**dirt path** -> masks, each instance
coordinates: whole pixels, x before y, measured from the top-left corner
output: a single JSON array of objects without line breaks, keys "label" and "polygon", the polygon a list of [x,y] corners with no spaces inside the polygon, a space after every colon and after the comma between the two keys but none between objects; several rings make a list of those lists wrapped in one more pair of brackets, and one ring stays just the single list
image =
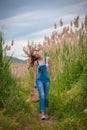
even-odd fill
[{"label": "dirt path", "polygon": [[[56,130],[58,129],[54,129],[54,126],[57,124],[58,120],[59,119],[54,118],[56,117],[50,116],[49,120],[41,120],[38,114],[38,112],[33,110],[31,120],[26,121],[22,123],[21,128],[16,129],[19,130]],[[28,72],[25,64],[21,65],[23,64],[19,65],[21,64],[12,64],[11,67],[12,74],[18,78],[23,79],[26,75],[27,71]],[[31,108],[34,109],[34,106]]]},{"label": "dirt path", "polygon": [[40,120],[38,116],[35,117],[35,118],[28,122],[28,121],[22,124],[22,127],[19,129],[17,130],[57,130],[54,126],[57,124],[58,120],[53,117],[49,117],[51,118],[48,120]]}]

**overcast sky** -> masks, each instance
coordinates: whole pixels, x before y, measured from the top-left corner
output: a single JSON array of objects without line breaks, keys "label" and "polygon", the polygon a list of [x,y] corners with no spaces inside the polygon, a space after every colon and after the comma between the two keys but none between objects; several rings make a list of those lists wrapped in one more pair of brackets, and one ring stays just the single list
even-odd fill
[{"label": "overcast sky", "polygon": [[[49,35],[53,29],[54,22],[56,22],[59,27],[59,21],[62,17],[62,21],[63,20],[65,25],[70,23],[73,19],[79,15],[81,21],[83,21],[85,16],[87,13],[87,0],[0,0],[0,31],[3,31],[4,33],[4,40],[7,41],[13,40],[17,41],[14,48],[13,48],[15,54],[14,55],[21,58],[22,53],[18,53],[22,51],[21,50],[24,44],[23,45],[23,41],[31,40],[42,41],[45,35]],[[17,48],[16,44],[20,44],[18,49]],[[14,49],[15,47],[16,49],[16,53]],[[20,40],[21,40],[21,42],[17,42]],[[19,47],[20,49],[20,51],[18,51]]]}]

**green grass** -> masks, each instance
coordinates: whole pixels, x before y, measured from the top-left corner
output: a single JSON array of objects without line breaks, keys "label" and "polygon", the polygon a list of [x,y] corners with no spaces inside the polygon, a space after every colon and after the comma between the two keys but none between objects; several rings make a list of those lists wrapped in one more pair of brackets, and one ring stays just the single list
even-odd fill
[{"label": "green grass", "polygon": [[[87,128],[87,112],[84,113],[84,110],[87,109],[87,44],[86,42],[84,46],[82,41],[83,37],[80,37],[79,42],[79,44],[75,46],[67,46],[66,42],[65,42],[63,47],[63,51],[56,47],[56,51],[52,53],[53,52],[45,52],[45,55],[50,55],[48,56],[52,59],[53,65],[53,66],[57,80],[56,84],[54,84],[52,75],[50,74],[51,79],[51,83],[49,97],[49,103],[48,114],[53,118],[49,121],[44,123],[40,121],[38,116],[39,110],[39,104],[32,104],[29,99],[30,97],[30,93],[33,86],[33,69],[30,70],[27,74],[23,81],[20,79],[16,79],[11,75],[10,68],[10,59],[7,60],[3,59],[2,41],[3,41],[2,37],[0,37],[0,108],[1,106],[0,113],[0,129],[3,130],[16,130],[19,128],[23,129],[23,130],[27,129],[34,130],[49,130],[47,129],[54,130],[86,130]],[[54,126],[52,123],[55,122]]]}]

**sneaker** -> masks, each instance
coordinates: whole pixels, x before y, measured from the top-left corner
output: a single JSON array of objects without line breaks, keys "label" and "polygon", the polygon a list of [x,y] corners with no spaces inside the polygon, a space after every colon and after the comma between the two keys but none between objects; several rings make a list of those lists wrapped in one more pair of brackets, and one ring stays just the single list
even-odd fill
[{"label": "sneaker", "polygon": [[49,117],[46,113],[45,118],[46,120],[50,118]]},{"label": "sneaker", "polygon": [[45,120],[46,118],[46,116],[45,115],[41,115],[41,120]]}]

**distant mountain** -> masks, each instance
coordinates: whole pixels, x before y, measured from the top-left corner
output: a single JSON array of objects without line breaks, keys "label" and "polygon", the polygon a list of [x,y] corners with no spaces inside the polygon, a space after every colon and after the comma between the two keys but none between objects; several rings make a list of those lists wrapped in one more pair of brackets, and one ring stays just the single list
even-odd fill
[{"label": "distant mountain", "polygon": [[10,59],[11,61],[11,63],[26,63],[28,61],[26,60],[22,60],[14,57],[6,56],[6,59]]}]

